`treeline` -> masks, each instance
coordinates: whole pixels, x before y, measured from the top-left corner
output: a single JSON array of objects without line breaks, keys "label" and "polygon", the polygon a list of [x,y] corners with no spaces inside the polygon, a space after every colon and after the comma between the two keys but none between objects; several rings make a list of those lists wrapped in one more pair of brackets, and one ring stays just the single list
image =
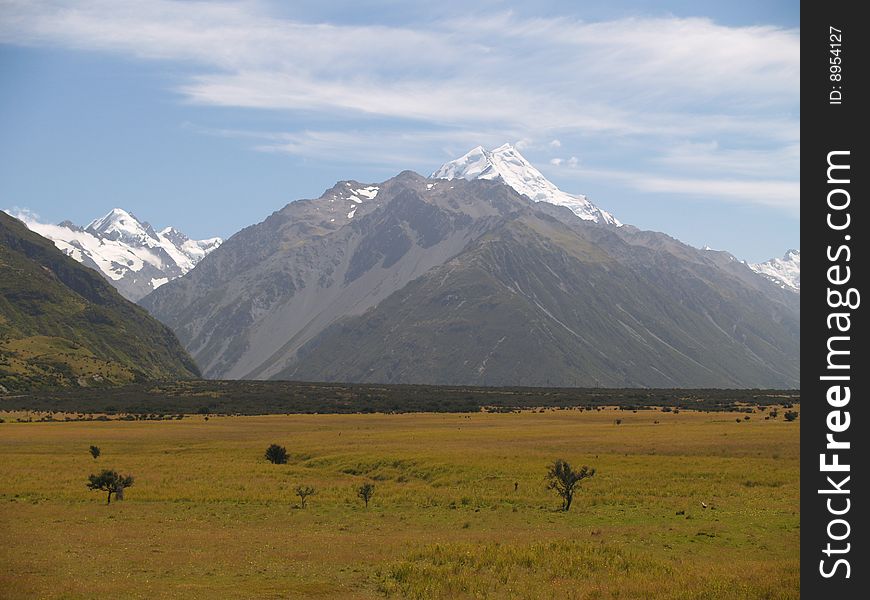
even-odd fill
[{"label": "treeline", "polygon": [[655,389],[551,388],[494,388],[450,386],[316,383],[276,381],[219,381],[197,380],[127,385],[108,389],[86,388],[45,390],[35,393],[0,396],[0,410],[19,410],[117,414],[227,414],[332,413],[477,412],[482,410],[494,412],[547,408],[594,410],[606,406],[617,406],[625,410],[639,410],[667,407],[673,410],[727,411],[742,410],[755,406],[790,406],[800,402],[800,390]]}]

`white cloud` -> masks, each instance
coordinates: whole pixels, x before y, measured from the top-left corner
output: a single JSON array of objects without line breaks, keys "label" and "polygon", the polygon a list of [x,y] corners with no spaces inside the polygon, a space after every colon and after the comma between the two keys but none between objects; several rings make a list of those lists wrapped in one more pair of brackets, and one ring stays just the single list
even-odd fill
[{"label": "white cloud", "polygon": [[[734,106],[794,103],[799,86],[798,32],[768,27],[727,28],[703,19],[628,19],[598,23],[553,19],[521,20],[508,14],[433,23],[427,28],[313,24],[275,18],[260,3],[144,2],[38,2],[6,0],[0,40],[15,43],[46,43],[124,53],[143,58],[187,61],[205,69],[179,88],[192,101],[225,106],[329,111],[338,110],[435,121],[508,123],[529,128],[599,130],[633,133],[662,129],[657,113],[670,113],[674,106],[692,109],[677,115],[688,124],[716,117],[716,111],[698,111],[698,101],[713,98]],[[666,128],[682,130],[676,118]],[[640,106],[652,119],[637,115]]]},{"label": "white cloud", "polygon": [[649,192],[688,195],[698,198],[715,198],[743,204],[756,204],[784,210],[796,216],[800,213],[800,184],[794,181],[758,180],[722,180],[687,178],[673,178],[644,175],[633,178],[631,183],[639,190]]},{"label": "white cloud", "polygon": [[[510,13],[486,13],[410,26],[324,24],[278,17],[268,2],[72,1],[0,0],[0,42],[103,51],[141,59],[180,62],[186,66],[175,89],[187,103],[300,113],[334,121],[336,130],[269,133],[234,132],[230,135],[254,137],[256,149],[322,157],[338,151],[359,159],[407,162],[407,156],[431,156],[433,146],[445,152],[463,152],[477,143],[493,146],[514,139],[521,148],[572,151],[579,138],[593,145],[627,141],[650,149],[644,171],[662,170],[655,177],[625,179],[650,190],[678,193],[693,187],[715,197],[734,198],[744,193],[753,201],[784,206],[796,183],[799,148],[799,31],[768,26],[729,27],[701,18],[637,18],[590,22],[561,18],[524,19]],[[408,136],[365,128],[358,120],[403,119]],[[751,190],[770,168],[777,179],[766,185],[764,195]],[[577,168],[579,161],[574,157],[550,161],[555,166]]]},{"label": "white cloud", "polygon": [[622,169],[584,167],[573,157],[564,164],[572,168],[560,170],[560,176],[580,180],[598,179],[621,183],[626,186],[641,192],[687,196],[700,200],[714,199],[731,203],[753,204],[781,210],[792,216],[798,216],[800,211],[800,185],[797,180],[748,178],[744,179],[708,178],[674,175],[662,175],[645,171]]},{"label": "white cloud", "polygon": [[787,175],[798,177],[800,150],[798,143],[788,144],[776,148],[763,150],[740,148],[723,148],[717,141],[703,142],[690,142],[686,141],[669,146],[655,158],[655,162],[673,168],[686,169],[698,173],[705,173],[726,171],[735,175],[756,177],[774,174],[781,176]]},{"label": "white cloud", "polygon": [[11,208],[5,208],[1,210],[7,214],[25,223],[25,224],[33,222],[39,222],[41,218],[39,214],[32,210],[25,207],[14,206]]},{"label": "white cloud", "polygon": [[562,164],[563,160],[562,158],[553,158],[548,162],[553,165],[558,167]]}]

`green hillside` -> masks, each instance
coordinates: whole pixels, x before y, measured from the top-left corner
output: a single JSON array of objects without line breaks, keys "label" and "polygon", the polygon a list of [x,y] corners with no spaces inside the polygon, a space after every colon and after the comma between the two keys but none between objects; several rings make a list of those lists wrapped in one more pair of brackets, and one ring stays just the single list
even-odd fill
[{"label": "green hillside", "polygon": [[150,316],[146,311],[125,299],[96,272],[81,265],[58,250],[52,242],[30,231],[17,220],[0,211],[0,393],[56,386],[99,386],[162,378],[187,378],[199,375],[197,367],[169,329]]}]

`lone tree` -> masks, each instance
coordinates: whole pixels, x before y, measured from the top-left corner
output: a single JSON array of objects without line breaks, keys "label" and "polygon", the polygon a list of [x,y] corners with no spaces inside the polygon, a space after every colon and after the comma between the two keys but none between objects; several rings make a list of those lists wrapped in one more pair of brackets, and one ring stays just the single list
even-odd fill
[{"label": "lone tree", "polygon": [[787,411],[784,413],[784,417],[786,421],[791,422],[797,419],[799,415],[799,412],[795,411]]},{"label": "lone tree", "polygon": [[265,458],[274,464],[286,464],[288,460],[288,454],[286,448],[277,444],[271,444],[267,449],[265,453]]},{"label": "lone tree", "polygon": [[370,483],[366,483],[358,488],[357,493],[358,497],[362,499],[365,504],[366,509],[368,504],[374,493],[375,489],[374,484]]},{"label": "lone tree", "polygon": [[133,485],[134,481],[133,477],[129,475],[125,476],[119,475],[116,471],[108,470],[104,470],[98,475],[90,475],[87,487],[92,490],[107,492],[107,504],[110,504],[113,493],[119,498],[123,498],[123,490]]},{"label": "lone tree", "polygon": [[92,445],[89,447],[89,451],[94,460],[95,460],[101,455],[101,451],[99,447]]},{"label": "lone tree", "polygon": [[548,468],[546,478],[548,482],[547,488],[555,490],[563,500],[562,509],[568,511],[572,502],[576,485],[584,479],[594,476],[595,470],[584,465],[578,470],[574,470],[568,462],[562,459],[557,459]]},{"label": "lone tree", "polygon": [[301,508],[306,508],[307,497],[317,494],[316,489],[310,486],[303,486],[299,485],[301,486],[297,486],[295,490],[301,501]]}]

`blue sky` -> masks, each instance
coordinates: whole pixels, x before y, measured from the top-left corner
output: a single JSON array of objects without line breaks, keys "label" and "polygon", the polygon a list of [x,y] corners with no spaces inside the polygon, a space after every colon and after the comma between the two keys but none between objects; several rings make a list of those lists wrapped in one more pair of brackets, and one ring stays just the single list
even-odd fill
[{"label": "blue sky", "polygon": [[196,237],[228,236],[298,198],[316,197],[340,178],[377,183],[407,168],[426,174],[478,144],[491,148],[509,141],[564,191],[582,193],[625,223],[668,233],[688,243],[729,250],[742,259],[761,261],[799,246],[799,2],[607,2],[322,2],[145,2],[0,0],[0,208],[29,209],[45,221],[71,220],[83,224],[119,205],[159,227],[171,224]]}]

